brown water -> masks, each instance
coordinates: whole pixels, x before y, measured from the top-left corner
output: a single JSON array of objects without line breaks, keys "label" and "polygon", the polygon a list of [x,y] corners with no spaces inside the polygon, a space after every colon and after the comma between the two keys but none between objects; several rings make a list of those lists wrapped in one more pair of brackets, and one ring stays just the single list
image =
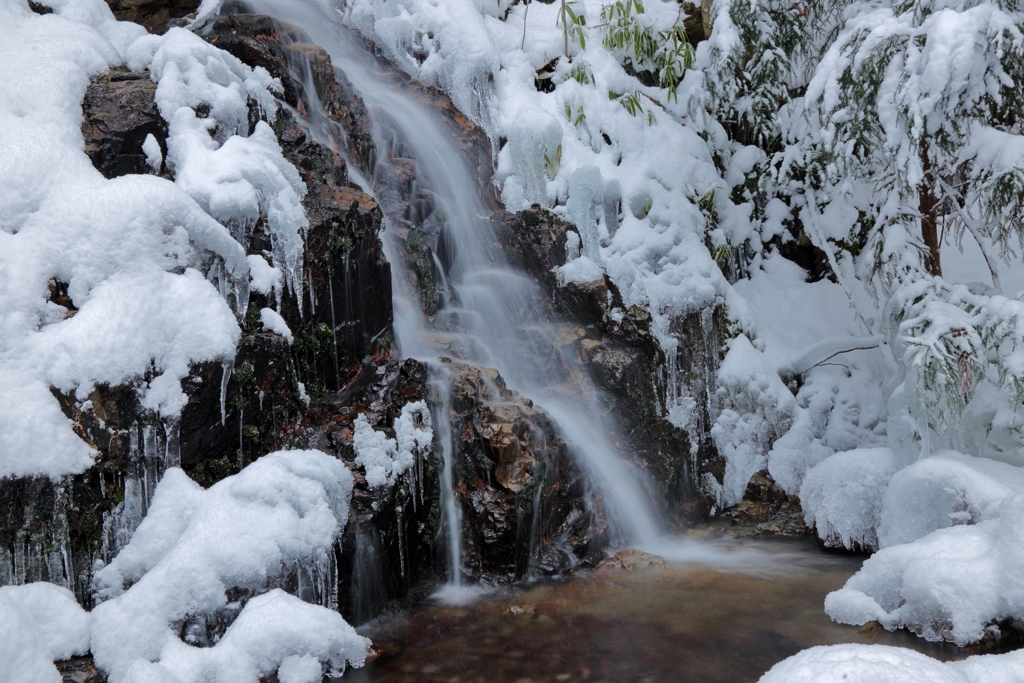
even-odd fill
[{"label": "brown water", "polygon": [[823,599],[858,569],[863,558],[822,554],[811,540],[735,541],[718,553],[730,567],[670,561],[668,568],[641,572],[602,570],[562,583],[546,583],[485,593],[469,604],[454,605],[433,601],[405,614],[359,630],[372,638],[381,656],[361,670],[347,672],[345,681],[381,683],[403,681],[462,683],[517,683],[561,681],[740,683],[757,681],[774,663],[813,645],[844,643],[876,643],[909,647],[944,660],[966,656],[952,646],[928,643],[905,632],[866,631],[833,623],[823,611]]}]

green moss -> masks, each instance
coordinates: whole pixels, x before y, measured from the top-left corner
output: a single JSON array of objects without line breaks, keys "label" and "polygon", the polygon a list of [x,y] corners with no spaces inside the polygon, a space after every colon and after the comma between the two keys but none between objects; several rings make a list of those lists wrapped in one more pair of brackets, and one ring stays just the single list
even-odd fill
[{"label": "green moss", "polygon": [[260,429],[255,425],[245,425],[242,429],[243,438],[250,443],[258,443],[260,439]]},{"label": "green moss", "polygon": [[205,461],[194,467],[190,473],[191,478],[205,488],[206,488],[233,474],[235,469],[231,462],[226,458],[220,458],[215,460]]},{"label": "green moss", "polygon": [[321,353],[330,349],[333,343],[334,336],[329,324],[322,322],[315,327],[312,337],[313,347],[314,352]]},{"label": "green moss", "polygon": [[233,378],[239,386],[247,388],[251,386],[254,380],[255,372],[255,368],[251,363],[243,362],[234,371]]},{"label": "green moss", "polygon": [[250,301],[245,318],[245,325],[248,330],[256,330],[261,329],[262,325],[260,314],[260,306],[254,301]]}]

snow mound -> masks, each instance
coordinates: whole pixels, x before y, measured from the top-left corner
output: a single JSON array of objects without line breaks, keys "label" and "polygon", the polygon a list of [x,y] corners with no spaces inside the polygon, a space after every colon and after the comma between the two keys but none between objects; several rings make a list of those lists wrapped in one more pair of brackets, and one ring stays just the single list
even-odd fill
[{"label": "snow mound", "polygon": [[365,415],[359,414],[354,424],[353,446],[356,452],[356,464],[364,468],[367,482],[371,488],[393,485],[403,473],[412,467],[415,457],[426,455],[433,441],[433,434],[430,414],[425,402],[419,401],[403,406],[401,413],[394,423],[395,438],[389,438],[384,432],[375,430],[369,423]]},{"label": "snow mound", "polygon": [[806,525],[816,527],[819,537],[831,545],[852,548],[855,544],[863,549],[873,549],[879,547],[876,532],[880,520],[883,496],[897,466],[896,458],[889,448],[853,450],[834,454],[815,466],[807,473],[800,491],[801,504],[804,510]]},{"label": "snow mound", "polygon": [[844,644],[809,648],[777,664],[760,679],[760,683],[923,683],[1019,683],[1024,666],[1024,650],[1005,654],[972,656],[963,661],[942,663],[909,649],[878,645]]},{"label": "snow mound", "polygon": [[968,678],[949,666],[909,649],[875,645],[846,644],[842,645],[814,647],[803,651],[777,664],[760,679],[759,683],[922,683],[971,683],[972,679]]},{"label": "snow mound", "polygon": [[880,546],[885,547],[917,540],[938,529],[960,524],[974,524],[997,516],[1000,502],[1024,491],[1024,472],[1021,468],[988,459],[972,457],[950,450],[918,461],[895,474],[883,499],[878,536]]},{"label": "snow mound", "polygon": [[837,622],[859,625],[876,620],[889,629],[906,628],[930,640],[948,640],[963,646],[980,640],[988,634],[999,635],[995,623],[1007,618],[1024,619],[1024,576],[1018,570],[1024,560],[1024,494],[1007,500],[998,506],[998,517],[973,525],[940,529],[912,542],[884,548],[867,560],[859,572],[849,579],[843,588],[830,594],[825,601],[826,612]]},{"label": "snow mound", "polygon": [[291,344],[294,340],[293,335],[283,317],[271,308],[261,308],[260,313],[261,324],[264,328],[283,337]]},{"label": "snow mound", "polygon": [[61,676],[52,662],[85,653],[89,650],[89,617],[78,604],[70,590],[48,583],[33,583],[28,585],[0,587],[0,680],[22,683],[61,683]]},{"label": "snow mound", "polygon": [[92,611],[92,650],[97,664],[107,671],[112,682],[151,680],[191,682],[252,680],[272,673],[290,657],[313,657],[337,670],[362,665],[368,644],[335,611],[309,604],[275,589],[248,601],[222,638],[213,647],[197,648],[179,639],[181,624],[186,618],[207,617],[238,605],[229,603],[228,590],[263,592],[290,567],[324,558],[347,521],[353,479],[341,461],[316,451],[281,451],[266,456],[204,491],[179,469],[170,468],[156,489],[150,511],[125,549],[94,577],[96,594],[103,601]]},{"label": "snow mound", "polygon": [[251,289],[265,295],[274,294],[280,301],[281,288],[283,279],[283,275],[279,269],[270,265],[264,257],[256,255],[249,255],[247,259],[249,267]]}]

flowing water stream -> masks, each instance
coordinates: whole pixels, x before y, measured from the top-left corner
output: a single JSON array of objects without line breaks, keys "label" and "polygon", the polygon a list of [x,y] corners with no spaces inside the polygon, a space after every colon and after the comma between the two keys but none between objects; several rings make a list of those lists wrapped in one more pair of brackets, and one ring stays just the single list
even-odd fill
[{"label": "flowing water stream", "polygon": [[[508,264],[481,201],[482,184],[470,173],[462,153],[433,111],[402,89],[340,21],[339,15],[311,2],[291,0],[252,0],[253,9],[303,29],[314,43],[324,47],[364,100],[371,115],[377,165],[370,180],[363,179],[364,189],[376,198],[394,192],[395,160],[415,162],[415,181],[428,189],[429,200],[411,208],[413,224],[431,221],[441,230],[441,255],[435,254],[437,305],[433,315],[426,316],[393,240],[385,234],[385,250],[392,265],[396,337],[402,354],[428,363],[435,387],[446,393],[448,369],[444,358],[456,347],[460,362],[497,369],[509,388],[532,400],[553,419],[571,451],[604,495],[603,501],[619,542],[651,548],[659,539],[659,526],[643,483],[608,443],[609,428],[589,406],[597,405],[595,390],[571,357],[556,359],[583,380],[574,385],[575,396],[566,391],[548,369],[548,361],[538,357],[538,348],[558,355],[557,331],[539,286],[531,279]],[[443,504],[453,585],[461,584],[460,516],[453,488],[454,442],[446,421],[447,405],[442,406],[434,425],[444,451]],[[315,110],[306,117],[315,136],[342,154],[346,151],[340,126]],[[402,229],[386,217],[387,233]],[[319,102],[313,92],[310,101]]]}]

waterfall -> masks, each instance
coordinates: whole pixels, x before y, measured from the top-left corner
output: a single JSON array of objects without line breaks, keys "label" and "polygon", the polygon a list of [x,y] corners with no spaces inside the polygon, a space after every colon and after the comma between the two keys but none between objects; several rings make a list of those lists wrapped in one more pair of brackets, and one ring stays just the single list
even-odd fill
[{"label": "waterfall", "polygon": [[[337,11],[325,11],[318,3],[293,0],[251,0],[252,9],[301,28],[313,42],[323,47],[364,100],[371,115],[377,165],[364,188],[383,205],[395,194],[393,160],[415,163],[417,185],[428,190],[423,201],[412,205],[402,227],[391,217],[386,217],[385,251],[392,265],[396,336],[400,353],[427,363],[436,388],[444,384],[443,352],[435,342],[439,335],[459,340],[466,357],[459,361],[497,369],[510,388],[529,398],[552,418],[575,458],[584,466],[594,484],[605,493],[603,503],[620,542],[651,546],[660,535],[643,483],[607,441],[608,428],[597,413],[597,390],[586,381],[587,373],[570,357],[556,359],[582,380],[573,397],[553,379],[544,358],[538,361],[538,348],[557,355],[556,330],[538,284],[508,264],[480,198],[482,190],[467,167],[465,158],[432,110],[408,94],[341,22]],[[434,299],[423,306],[410,282],[404,259],[388,233],[415,227],[426,218],[438,225],[445,254],[426,260],[437,273],[429,287]],[[450,583],[460,583],[460,514],[452,488],[456,464],[445,399],[434,419],[444,458],[441,486],[451,568]],[[344,155],[344,132],[321,112],[310,111],[306,117],[313,137]],[[311,109],[320,106],[317,94],[310,93]],[[350,176],[358,168],[350,162]]]}]

